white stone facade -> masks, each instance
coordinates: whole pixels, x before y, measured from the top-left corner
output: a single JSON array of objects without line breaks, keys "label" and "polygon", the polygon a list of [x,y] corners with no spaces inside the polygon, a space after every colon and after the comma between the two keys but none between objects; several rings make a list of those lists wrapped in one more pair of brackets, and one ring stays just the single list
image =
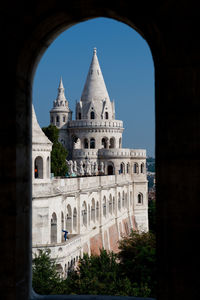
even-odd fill
[{"label": "white stone facade", "polygon": [[[58,91],[58,96],[50,113],[51,123],[59,128],[59,138],[62,143],[70,152],[71,161],[69,163],[70,174],[75,170],[76,175],[94,175],[71,178],[50,178],[50,159],[51,143],[40,129],[33,110],[33,252],[46,248],[51,249],[51,256],[56,258],[60,272],[65,276],[69,267],[74,265],[83,252],[98,253],[101,246],[108,250],[118,251],[117,243],[121,236],[129,234],[131,228],[148,231],[148,197],[146,169],[146,149],[126,149],[122,147],[123,122],[115,119],[115,105],[110,100],[104,81],[97,57],[96,49],[94,49],[92,60],[81,98],[76,107],[76,120],[72,120],[72,113],[65,97],[63,84],[61,79]],[[69,239],[65,241],[62,229],[69,231]],[[36,166],[40,172],[35,176]],[[40,164],[36,165],[39,157]],[[87,167],[93,168],[88,172]]]}]

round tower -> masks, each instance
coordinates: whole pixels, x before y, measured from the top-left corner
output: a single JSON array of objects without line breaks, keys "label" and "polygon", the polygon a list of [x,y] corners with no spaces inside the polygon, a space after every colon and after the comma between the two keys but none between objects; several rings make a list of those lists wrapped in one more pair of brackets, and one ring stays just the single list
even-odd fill
[{"label": "round tower", "polygon": [[[111,102],[103,77],[97,56],[97,49],[94,47],[93,55],[86,80],[80,100],[76,106],[76,120],[69,122],[68,129],[70,133],[70,137],[78,141],[78,145],[75,145],[75,148],[85,149],[94,149],[98,150],[103,148],[105,149],[118,148],[122,148],[122,142],[123,122],[119,120],[115,120],[115,110],[114,101]],[[91,154],[95,160],[94,151]],[[90,157],[89,150],[87,156]]]}]

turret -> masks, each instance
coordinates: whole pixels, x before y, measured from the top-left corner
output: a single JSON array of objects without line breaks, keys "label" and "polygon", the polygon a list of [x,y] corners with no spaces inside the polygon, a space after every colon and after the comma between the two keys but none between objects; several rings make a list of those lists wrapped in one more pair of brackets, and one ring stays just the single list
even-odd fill
[{"label": "turret", "polygon": [[50,112],[50,124],[55,126],[60,129],[64,127],[65,129],[67,126],[67,122],[71,120],[72,120],[72,112],[69,108],[68,102],[65,96],[64,88],[63,84],[62,77],[61,77],[58,89],[58,94],[56,100],[54,100],[53,105],[53,107]]}]

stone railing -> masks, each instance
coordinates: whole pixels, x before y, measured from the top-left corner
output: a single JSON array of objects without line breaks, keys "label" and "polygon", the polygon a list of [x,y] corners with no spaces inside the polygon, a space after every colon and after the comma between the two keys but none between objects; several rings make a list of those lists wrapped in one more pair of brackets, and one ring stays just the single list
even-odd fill
[{"label": "stone railing", "polygon": [[123,121],[119,120],[73,120],[68,122],[68,128],[77,128],[85,127],[98,128],[96,127],[105,128],[123,128]]},{"label": "stone railing", "polygon": [[111,186],[119,183],[123,183],[132,182],[132,176],[128,174],[122,174],[120,175],[98,176],[85,177],[73,178],[69,178],[57,179],[55,178],[43,184],[37,182],[33,183],[33,191],[32,189],[33,198],[38,197],[54,196],[56,195],[68,193],[68,194],[77,192],[81,190],[96,189],[100,188],[103,186]]},{"label": "stone railing", "polygon": [[81,236],[79,235],[77,235],[67,240],[66,242],[53,244],[37,244],[32,246],[33,253],[37,253],[39,249],[45,250],[43,249],[48,249],[50,250],[50,254],[52,258],[62,258],[63,256],[67,257],[71,257],[69,256],[75,253],[73,252],[80,251],[81,247],[80,248],[81,242]]},{"label": "stone railing", "polygon": [[100,149],[74,149],[73,151],[73,155],[74,159],[78,158],[79,159],[85,159],[86,156],[90,158],[98,158],[96,157],[103,158],[109,158],[113,157],[118,158],[146,158],[146,150],[142,149],[133,149],[123,148],[107,149],[104,148]]},{"label": "stone railing", "polygon": [[126,158],[134,158],[132,157],[139,158],[146,158],[146,150],[142,149],[133,150],[135,149],[118,148],[120,149],[102,149],[98,150],[98,156],[101,158],[115,157]]}]

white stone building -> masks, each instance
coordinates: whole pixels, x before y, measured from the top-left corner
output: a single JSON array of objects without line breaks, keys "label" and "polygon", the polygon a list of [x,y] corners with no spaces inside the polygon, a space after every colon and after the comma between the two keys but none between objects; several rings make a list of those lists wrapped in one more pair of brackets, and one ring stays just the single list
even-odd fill
[{"label": "white stone building", "polygon": [[[52,257],[56,257],[60,271],[64,276],[69,267],[73,265],[84,252],[93,253],[99,253],[99,248],[103,247],[109,250],[117,251],[118,241],[123,235],[127,235],[131,228],[148,231],[148,204],[146,166],[146,150],[140,149],[122,149],[122,142],[123,122],[115,119],[115,105],[110,100],[96,54],[95,48],[94,53],[80,101],[76,104],[76,120],[72,120],[72,114],[65,96],[62,78],[60,81],[57,98],[54,102],[54,106],[50,112],[51,123],[59,127],[59,140],[69,150],[71,159],[69,163],[70,173],[74,172],[78,176],[71,178],[50,178],[50,154],[52,145],[39,127],[33,109],[33,232],[33,252],[46,248],[50,249]],[[69,231],[69,239],[65,242],[62,229]]]}]

